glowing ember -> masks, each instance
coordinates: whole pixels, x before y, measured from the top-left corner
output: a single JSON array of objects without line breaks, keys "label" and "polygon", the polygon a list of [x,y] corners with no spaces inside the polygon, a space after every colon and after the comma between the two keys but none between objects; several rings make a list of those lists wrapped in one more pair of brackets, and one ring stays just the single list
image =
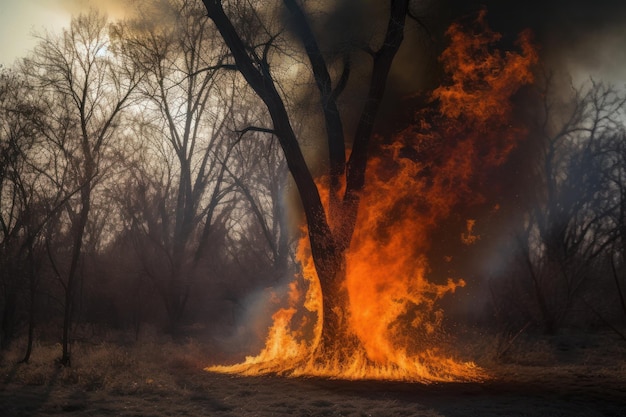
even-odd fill
[{"label": "glowing ember", "polygon": [[[523,85],[532,81],[530,67],[537,59],[526,34],[520,37],[521,54],[495,52],[491,46],[499,37],[487,29],[480,16],[478,23],[481,33],[466,33],[456,24],[447,31],[452,43],[442,56],[442,63],[452,79],[449,84],[436,90],[432,97],[439,111],[418,114],[419,123],[398,134],[391,145],[381,145],[377,157],[371,158],[368,165],[366,187],[362,195],[356,226],[346,257],[345,286],[348,296],[347,304],[339,316],[346,320],[350,338],[341,348],[347,350],[335,356],[315,349],[321,338],[322,296],[306,237],[300,241],[297,256],[302,265],[305,284],[291,283],[289,305],[274,314],[265,347],[258,356],[246,358],[245,362],[237,365],[211,367],[206,370],[251,375],[275,373],[293,376],[308,375],[350,379],[388,379],[426,382],[439,381],[480,380],[486,376],[474,363],[460,362],[448,357],[438,346],[438,331],[444,314],[437,306],[437,300],[466,284],[462,280],[449,278],[439,283],[428,280],[429,267],[425,254],[429,248],[429,238],[436,226],[461,204],[480,203],[481,197],[473,188],[490,168],[502,164],[524,132],[511,128],[511,96]],[[466,231],[459,231],[462,242],[470,245],[479,238],[474,232],[475,220],[468,220]]]}]

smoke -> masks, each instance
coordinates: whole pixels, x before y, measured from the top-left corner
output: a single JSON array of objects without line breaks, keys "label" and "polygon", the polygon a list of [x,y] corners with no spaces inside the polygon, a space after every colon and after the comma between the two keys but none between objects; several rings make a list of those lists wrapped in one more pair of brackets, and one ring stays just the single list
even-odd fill
[{"label": "smoke", "polygon": [[519,31],[528,28],[533,31],[545,66],[554,71],[572,76],[575,85],[591,76],[620,86],[626,83],[626,74],[623,70],[626,64],[626,2],[618,0],[599,0],[595,1],[577,0],[538,0],[516,1],[488,0],[479,1],[447,0],[450,8],[455,16],[471,15],[483,8],[488,9],[488,20],[493,29],[503,34],[506,40],[511,41]]},{"label": "smoke", "polygon": [[[571,99],[572,86],[578,87],[590,78],[610,84],[619,89],[626,89],[626,3],[622,1],[601,0],[593,1],[536,0],[520,1],[484,0],[479,1],[449,0],[449,19],[471,20],[482,10],[487,10],[487,20],[492,29],[502,34],[502,42],[506,48],[513,45],[516,35],[524,29],[530,29],[533,33],[533,42],[538,48],[541,57],[539,71],[553,74],[552,93],[559,93],[551,99],[564,103]],[[524,225],[523,212],[533,202],[529,199],[538,186],[530,171],[537,163],[537,149],[523,143],[503,168],[502,172],[507,174],[490,178],[483,186],[490,200],[499,203],[500,208],[497,212],[469,213],[460,216],[459,223],[465,217],[478,218],[477,231],[485,238],[473,246],[455,252],[455,259],[466,258],[456,265],[458,274],[468,282],[466,293],[454,300],[455,306],[447,305],[446,313],[455,307],[458,314],[465,317],[469,314],[479,313],[491,296],[489,292],[490,280],[497,284],[510,285],[511,268],[524,268],[518,253],[519,249],[514,225]],[[527,97],[522,99],[518,97],[516,118],[532,118],[538,103]],[[447,248],[451,247],[446,240],[441,246]]]},{"label": "smoke", "polygon": [[222,352],[228,352],[230,356],[228,359],[238,361],[242,360],[244,356],[253,354],[261,350],[272,322],[272,315],[283,306],[289,291],[289,283],[279,283],[271,287],[256,288],[256,290],[246,291],[246,295],[236,301],[232,306],[232,325],[226,330],[222,329],[222,333],[215,331],[214,340]]},{"label": "smoke", "polygon": [[120,0],[59,0],[55,1],[49,0],[39,0],[39,2],[44,7],[48,7],[62,10],[71,15],[75,15],[93,8],[98,9],[105,13],[113,19],[124,18],[132,9],[131,2]]},{"label": "smoke", "polygon": [[[395,60],[377,126],[378,132],[386,135],[399,128],[407,121],[407,98],[437,87],[441,73],[437,58],[447,44],[443,34],[449,23],[460,20],[473,20],[481,10],[487,10],[487,21],[493,30],[503,35],[502,44],[504,49],[514,48],[514,42],[520,32],[526,29],[532,30],[541,55],[541,60],[546,69],[556,73],[578,85],[590,77],[620,86],[626,84],[626,47],[626,2],[615,0],[584,1],[548,0],[509,1],[505,0],[449,0],[442,2],[423,0],[411,2],[412,13],[419,17],[419,23],[412,19],[408,19],[405,40]],[[369,79],[369,72],[358,72],[358,67],[367,68],[368,58],[362,49],[377,46],[381,40],[376,37],[384,31],[387,14],[384,9],[388,2],[351,0],[319,0],[305,3],[319,42],[326,58],[337,72],[341,67],[341,58],[349,53],[354,61],[351,81],[341,101],[348,138],[358,116]],[[318,96],[312,84],[301,92],[303,108],[314,108]],[[289,17],[286,12],[283,16],[286,26],[290,28]]]}]

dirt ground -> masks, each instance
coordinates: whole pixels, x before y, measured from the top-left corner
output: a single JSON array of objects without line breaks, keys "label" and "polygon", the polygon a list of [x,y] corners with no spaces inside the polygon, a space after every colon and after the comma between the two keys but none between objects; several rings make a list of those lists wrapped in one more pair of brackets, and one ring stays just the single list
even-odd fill
[{"label": "dirt ground", "polygon": [[551,381],[547,380],[519,383],[493,380],[487,383],[425,385],[401,383],[333,381],[310,379],[289,379],[277,377],[237,377],[205,373],[183,376],[188,384],[184,393],[155,389],[128,394],[97,390],[89,391],[60,385],[44,386],[5,385],[0,393],[0,416],[278,416],[441,416],[626,416],[626,380],[609,380],[592,375],[581,375],[572,380]]},{"label": "dirt ground", "polygon": [[164,347],[129,351],[119,347],[91,348],[82,355],[86,359],[71,371],[36,364],[18,365],[4,358],[0,383],[0,416],[278,416],[416,416],[433,417],[476,416],[626,416],[626,343],[607,337],[594,341],[573,339],[527,343],[509,350],[496,361],[481,364],[492,375],[488,381],[480,383],[458,383],[426,384],[372,381],[346,381],[311,378],[288,378],[276,376],[248,377],[217,374],[203,371],[195,359],[198,355],[197,347],[188,348]]}]

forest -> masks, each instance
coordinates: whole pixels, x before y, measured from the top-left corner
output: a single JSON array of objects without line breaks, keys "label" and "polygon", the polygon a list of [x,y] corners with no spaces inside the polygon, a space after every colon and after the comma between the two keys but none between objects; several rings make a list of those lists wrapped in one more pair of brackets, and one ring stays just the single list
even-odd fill
[{"label": "forest", "polygon": [[[361,357],[365,367],[380,365],[396,370],[407,356],[424,365],[441,340],[471,331],[492,335],[499,360],[523,337],[549,337],[569,332],[610,334],[618,343],[626,344],[626,89],[589,76],[581,83],[543,61],[539,42],[529,30],[503,36],[490,28],[488,9],[451,19],[433,18],[435,10],[406,1],[369,3],[358,12],[346,2],[284,2],[166,0],[140,3],[137,13],[117,21],[94,9],[75,16],[62,33],[39,32],[36,47],[12,66],[0,68],[0,350],[25,364],[36,359],[38,346],[55,346],[54,364],[71,368],[76,345],[110,343],[130,346],[156,335],[181,346],[191,340],[208,350],[205,366],[241,362],[246,355],[271,352],[271,339],[283,328],[283,348],[295,345],[295,355],[280,349],[243,372],[342,375],[325,367]],[[404,380],[481,379],[480,373],[458,368],[390,378]],[[276,355],[290,358],[277,364]]]}]

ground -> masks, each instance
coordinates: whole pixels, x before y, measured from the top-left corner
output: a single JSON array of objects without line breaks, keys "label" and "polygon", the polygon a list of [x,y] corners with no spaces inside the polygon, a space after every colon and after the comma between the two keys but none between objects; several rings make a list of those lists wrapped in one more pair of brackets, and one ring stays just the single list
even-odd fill
[{"label": "ground", "polygon": [[273,377],[237,377],[212,374],[196,375],[203,382],[190,381],[185,393],[173,392],[156,388],[131,394],[102,391],[91,391],[61,386],[5,386],[0,396],[0,415],[5,416],[29,416],[34,415],[57,416],[422,416],[426,417],[447,416],[626,416],[626,381],[612,381],[591,376],[575,380],[543,381],[538,380],[533,383],[502,383],[496,380],[485,384],[448,384],[425,386],[420,384],[307,380],[295,380]]},{"label": "ground", "polygon": [[[316,378],[288,378],[276,376],[246,377],[210,373],[202,370],[198,359],[206,354],[203,347],[191,340],[183,344],[161,343],[140,344],[128,347],[106,344],[84,346],[74,351],[75,363],[70,371],[48,363],[55,350],[39,347],[40,362],[17,365],[8,354],[3,359],[0,398],[0,416],[286,416],[422,416],[426,417],[481,416],[626,416],[626,342],[607,333],[600,336],[567,335],[549,339],[531,339],[502,343],[488,355],[483,352],[480,364],[492,375],[487,382],[424,384],[398,382],[325,380]],[[489,345],[496,346],[496,338]]]}]

